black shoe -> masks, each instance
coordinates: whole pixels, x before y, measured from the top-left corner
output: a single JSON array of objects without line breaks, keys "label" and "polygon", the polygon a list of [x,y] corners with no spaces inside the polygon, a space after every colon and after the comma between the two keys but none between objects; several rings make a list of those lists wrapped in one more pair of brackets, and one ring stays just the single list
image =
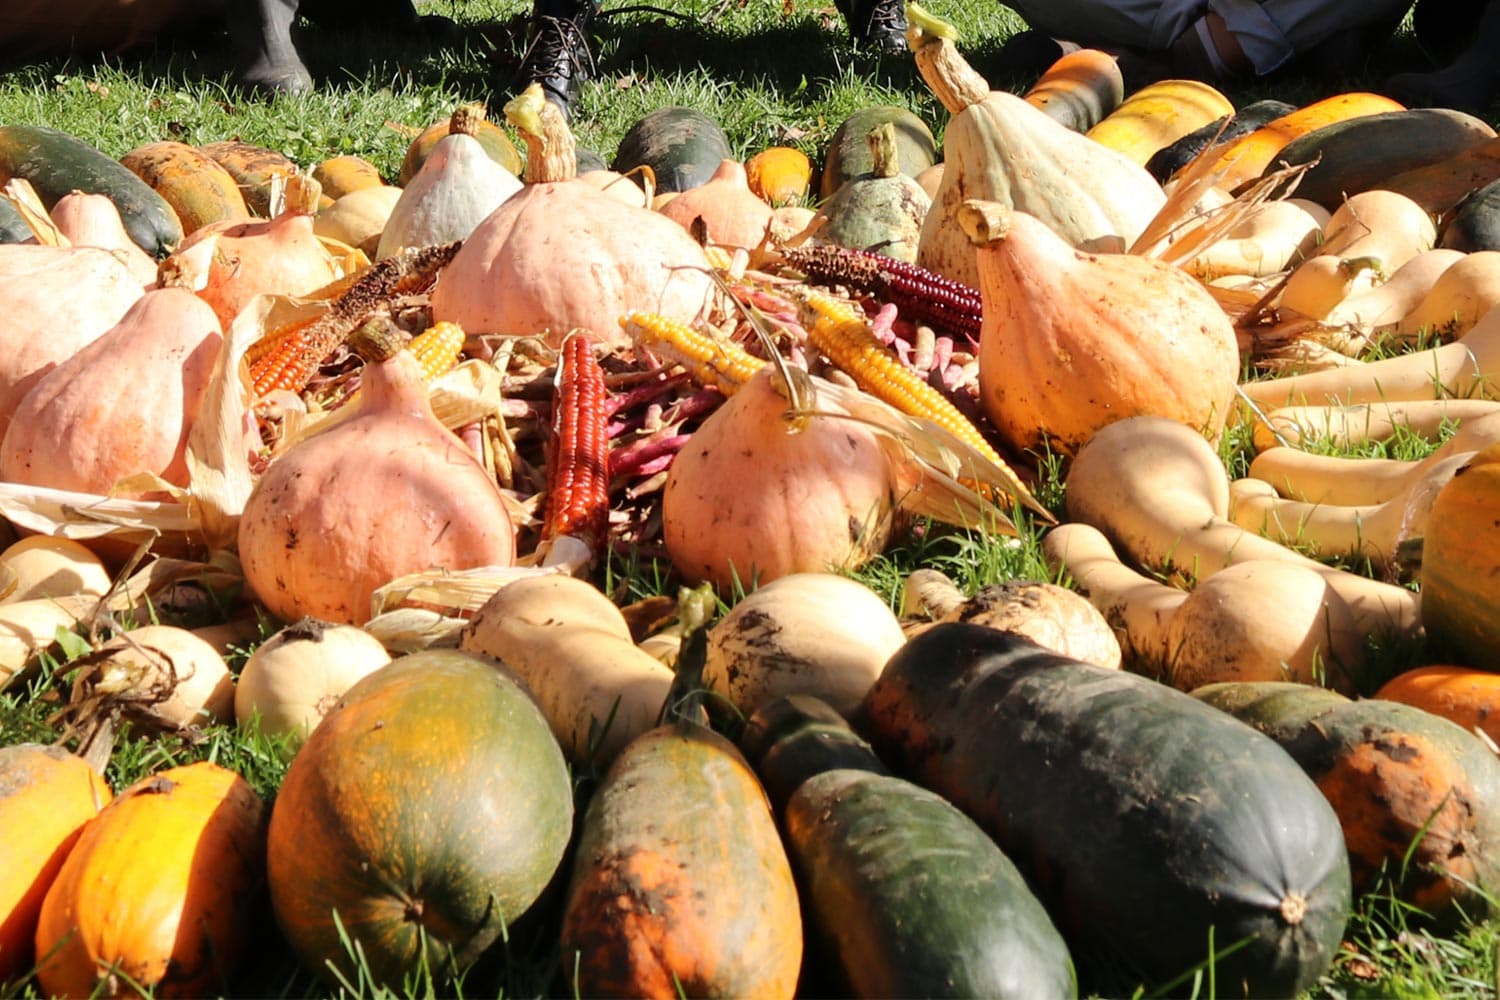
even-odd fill
[{"label": "black shoe", "polygon": [[896,55],[908,51],[905,35],[907,28],[904,0],[845,0],[839,7],[845,15],[852,41],[856,49],[872,51],[886,55]]},{"label": "black shoe", "polygon": [[578,96],[582,85],[593,73],[594,67],[586,33],[596,8],[586,0],[570,16],[539,12],[533,17],[528,45],[517,75],[517,91],[534,82],[540,84],[548,100],[557,105],[567,118],[572,103]]}]

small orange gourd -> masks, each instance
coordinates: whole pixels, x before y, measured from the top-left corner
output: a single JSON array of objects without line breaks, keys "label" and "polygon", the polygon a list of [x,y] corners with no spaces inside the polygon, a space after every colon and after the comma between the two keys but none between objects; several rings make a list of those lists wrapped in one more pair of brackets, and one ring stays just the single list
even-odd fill
[{"label": "small orange gourd", "polygon": [[795,147],[783,146],[771,146],[751,156],[745,163],[748,186],[752,192],[772,206],[801,203],[807,199],[812,184],[813,166],[807,155]]}]

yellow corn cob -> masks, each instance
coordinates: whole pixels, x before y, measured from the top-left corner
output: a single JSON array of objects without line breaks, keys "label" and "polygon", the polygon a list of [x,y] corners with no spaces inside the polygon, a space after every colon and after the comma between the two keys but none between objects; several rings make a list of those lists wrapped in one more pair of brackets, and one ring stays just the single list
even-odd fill
[{"label": "yellow corn cob", "polygon": [[444,321],[435,324],[413,338],[408,346],[421,364],[425,378],[430,381],[452,369],[456,365],[465,341],[465,332],[457,323]]},{"label": "yellow corn cob", "polygon": [[684,324],[653,313],[634,312],[620,319],[621,325],[637,344],[682,366],[702,385],[717,388],[726,395],[730,395],[767,364],[765,360],[755,357],[733,342],[704,334]]},{"label": "yellow corn cob", "polygon": [[568,534],[583,541],[595,552],[607,536],[609,505],[609,440],[605,405],[607,393],[603,369],[593,354],[588,336],[572,335],[564,342],[560,356],[554,398],[553,435],[542,536],[545,540]]},{"label": "yellow corn cob", "polygon": [[907,415],[923,418],[945,429],[1001,470],[1010,490],[1020,489],[1025,500],[1031,498],[1011,469],[979,431],[942,393],[904,364],[875,337],[868,319],[855,304],[815,290],[799,295],[806,312],[804,323],[811,345],[852,378],[858,387]]}]

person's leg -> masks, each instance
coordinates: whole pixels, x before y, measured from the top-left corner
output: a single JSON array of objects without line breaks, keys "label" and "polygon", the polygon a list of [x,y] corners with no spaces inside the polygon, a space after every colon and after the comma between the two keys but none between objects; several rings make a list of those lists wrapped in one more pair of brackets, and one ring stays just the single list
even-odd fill
[{"label": "person's leg", "polygon": [[597,7],[594,0],[534,0],[526,48],[518,75],[517,90],[533,82],[540,84],[547,98],[568,114],[582,84],[594,71],[588,36]]},{"label": "person's leg", "polygon": [[230,0],[226,14],[227,28],[240,65],[239,77],[241,82],[255,89],[295,93],[311,89],[312,81],[295,48],[291,35],[300,0]]},{"label": "person's leg", "polygon": [[1409,106],[1445,107],[1479,113],[1487,110],[1500,96],[1500,0],[1487,0],[1470,37],[1470,44],[1449,65],[1433,72],[1396,74],[1386,82],[1385,93]]},{"label": "person's leg", "polygon": [[836,5],[845,18],[852,41],[857,49],[866,49],[885,54],[900,54],[906,51],[905,33],[907,25],[903,0],[837,0]]}]

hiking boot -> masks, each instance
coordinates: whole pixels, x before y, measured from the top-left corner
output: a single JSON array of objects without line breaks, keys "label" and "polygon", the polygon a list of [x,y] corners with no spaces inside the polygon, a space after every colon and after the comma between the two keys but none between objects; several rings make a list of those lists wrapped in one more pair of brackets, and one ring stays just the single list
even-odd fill
[{"label": "hiking boot", "polygon": [[567,118],[584,82],[592,75],[594,68],[587,35],[598,7],[590,0],[536,0],[528,33],[528,43],[517,76],[517,91],[534,82],[540,84],[548,100],[557,105]]},{"label": "hiking boot", "polygon": [[908,50],[905,35],[907,27],[904,0],[841,0],[836,4],[845,17],[852,41],[856,49],[872,51],[884,55],[898,55]]}]

